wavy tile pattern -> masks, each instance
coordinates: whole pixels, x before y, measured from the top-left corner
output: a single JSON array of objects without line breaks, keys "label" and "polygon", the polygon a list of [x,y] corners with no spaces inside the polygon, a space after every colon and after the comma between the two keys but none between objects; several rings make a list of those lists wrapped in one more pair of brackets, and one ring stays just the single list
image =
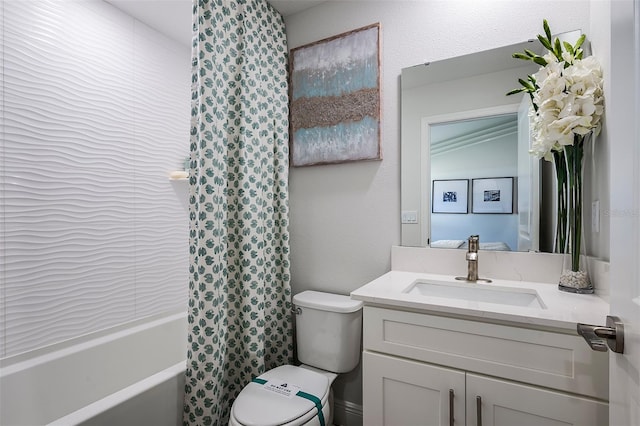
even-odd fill
[{"label": "wavy tile pattern", "polygon": [[9,356],[141,317],[186,306],[188,261],[188,214],[180,197],[186,197],[186,187],[181,189],[167,181],[168,172],[179,167],[189,150],[190,48],[178,44],[103,2],[36,1],[28,2],[3,2],[2,38],[4,57],[2,80],[3,92],[0,203],[0,323],[3,339],[0,343],[0,357]]},{"label": "wavy tile pattern", "polygon": [[[4,181],[5,171],[4,167],[5,152],[4,148],[5,144],[4,127],[4,54],[0,54],[0,358],[4,352],[4,348],[6,344],[5,333],[5,319],[6,315],[5,306],[5,298],[6,286],[4,260],[5,256],[4,241],[5,230],[4,223],[4,204],[5,206]],[[0,0],[0,47],[4,45],[4,0]],[[2,50],[4,53],[4,46]]]}]

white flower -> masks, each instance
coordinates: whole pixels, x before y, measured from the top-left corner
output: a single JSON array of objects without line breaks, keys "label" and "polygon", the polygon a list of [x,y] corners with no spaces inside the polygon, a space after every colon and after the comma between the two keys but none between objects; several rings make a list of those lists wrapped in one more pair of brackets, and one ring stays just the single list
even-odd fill
[{"label": "white flower", "polygon": [[547,78],[552,77],[558,78],[562,75],[562,71],[564,67],[564,62],[558,62],[554,55],[545,55],[544,58],[547,62],[546,66],[540,68],[538,72],[534,74],[534,76],[538,85],[542,84]]},{"label": "white flower", "polygon": [[546,54],[542,56],[543,58],[547,63],[548,64],[557,63],[559,62],[557,58],[554,53],[548,52]]},{"label": "white flower", "polygon": [[533,102],[538,108],[533,118],[533,138],[531,154],[551,161],[553,150],[559,150],[565,145],[573,145],[575,135],[584,135],[592,131],[599,133],[604,104],[602,71],[598,62],[593,56],[582,60],[576,58],[564,51],[563,61],[559,61],[553,54],[544,55],[547,65],[543,67],[534,75],[538,88],[533,97]]},{"label": "white flower", "polygon": [[569,64],[573,64],[575,57],[572,55],[568,52],[563,52],[562,55],[563,61]]}]

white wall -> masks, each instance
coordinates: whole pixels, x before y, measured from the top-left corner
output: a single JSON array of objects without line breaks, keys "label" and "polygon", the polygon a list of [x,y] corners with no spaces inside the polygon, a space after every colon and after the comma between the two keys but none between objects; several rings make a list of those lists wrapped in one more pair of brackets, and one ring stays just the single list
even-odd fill
[{"label": "white wall", "polygon": [[[594,257],[609,261],[610,255],[610,224],[611,220],[610,207],[610,168],[611,148],[616,144],[610,142],[606,119],[607,113],[611,111],[612,100],[610,96],[611,80],[610,68],[611,64],[611,6],[610,1],[598,0],[591,0],[590,26],[585,30],[591,42],[592,54],[597,57],[603,67],[604,77],[605,103],[605,120],[602,133],[598,136],[592,146],[593,151],[587,152],[585,160],[584,176],[584,203],[583,208],[585,212],[584,229],[586,248],[587,253]],[[600,203],[600,232],[594,233],[591,228],[591,202],[598,199]]]},{"label": "white wall", "polygon": [[186,182],[171,183],[167,173],[181,167],[189,149],[190,49],[171,40],[104,2],[33,2],[3,1],[2,144],[0,148],[0,242],[0,358],[19,353],[160,312],[186,309],[188,289],[188,213],[186,209]]},{"label": "white wall", "polygon": [[[542,31],[542,19],[548,19],[554,33],[578,29],[589,30],[590,1],[552,1],[530,0],[511,1],[444,0],[440,1],[383,1],[377,2],[331,1],[286,18],[289,48],[296,47],[379,21],[382,28],[382,133],[383,161],[367,162],[291,169],[290,178],[292,284],[295,293],[309,288],[346,294],[390,269],[390,247],[400,243],[400,87],[399,78],[402,68],[428,61],[432,61],[511,44],[533,38]],[[361,404],[361,381],[356,372],[339,379],[335,389],[336,397]]]}]

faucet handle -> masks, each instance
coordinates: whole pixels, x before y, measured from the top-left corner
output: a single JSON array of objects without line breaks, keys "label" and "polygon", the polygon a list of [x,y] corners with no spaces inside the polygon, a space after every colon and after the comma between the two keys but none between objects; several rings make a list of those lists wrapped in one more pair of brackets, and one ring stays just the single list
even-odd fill
[{"label": "faucet handle", "polygon": [[468,240],[468,251],[470,252],[477,253],[479,246],[479,235],[471,235]]}]

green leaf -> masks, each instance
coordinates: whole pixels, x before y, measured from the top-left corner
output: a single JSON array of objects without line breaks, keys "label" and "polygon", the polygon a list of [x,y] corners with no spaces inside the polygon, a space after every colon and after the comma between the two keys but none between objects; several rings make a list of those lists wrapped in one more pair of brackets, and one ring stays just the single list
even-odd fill
[{"label": "green leaf", "polygon": [[515,53],[511,55],[513,56],[511,57],[518,59],[526,60],[530,60],[532,59],[528,56],[522,53]]},{"label": "green leaf", "polygon": [[546,49],[552,52],[553,50],[553,46],[552,48],[550,40],[548,40],[541,35],[537,35],[538,39]]},{"label": "green leaf", "polygon": [[550,29],[548,23],[546,19],[544,19],[543,22],[543,28],[546,35],[547,39],[549,42],[550,45],[551,43],[552,37]]},{"label": "green leaf", "polygon": [[575,53],[573,47],[570,43],[567,42],[563,42],[563,44],[565,48],[566,51],[573,56],[575,55]]},{"label": "green leaf", "polygon": [[577,51],[582,45],[586,39],[586,34],[582,34],[577,41],[573,49]]},{"label": "green leaf", "polygon": [[539,65],[544,66],[548,65],[547,64],[547,61],[542,57],[535,57],[537,58],[533,58],[533,62],[534,62]]},{"label": "green leaf", "polygon": [[522,79],[518,79],[518,82],[529,91],[535,91],[535,86],[533,85],[528,81],[526,81]]},{"label": "green leaf", "polygon": [[554,48],[554,52],[559,61],[562,61],[562,47],[559,39],[557,38],[555,39]]},{"label": "green leaf", "polygon": [[533,58],[537,56],[538,55],[530,50],[526,49],[524,51],[528,56]]},{"label": "green leaf", "polygon": [[514,89],[510,91],[505,95],[507,96],[512,95],[520,93],[527,91],[527,89],[523,87],[523,88]]}]

